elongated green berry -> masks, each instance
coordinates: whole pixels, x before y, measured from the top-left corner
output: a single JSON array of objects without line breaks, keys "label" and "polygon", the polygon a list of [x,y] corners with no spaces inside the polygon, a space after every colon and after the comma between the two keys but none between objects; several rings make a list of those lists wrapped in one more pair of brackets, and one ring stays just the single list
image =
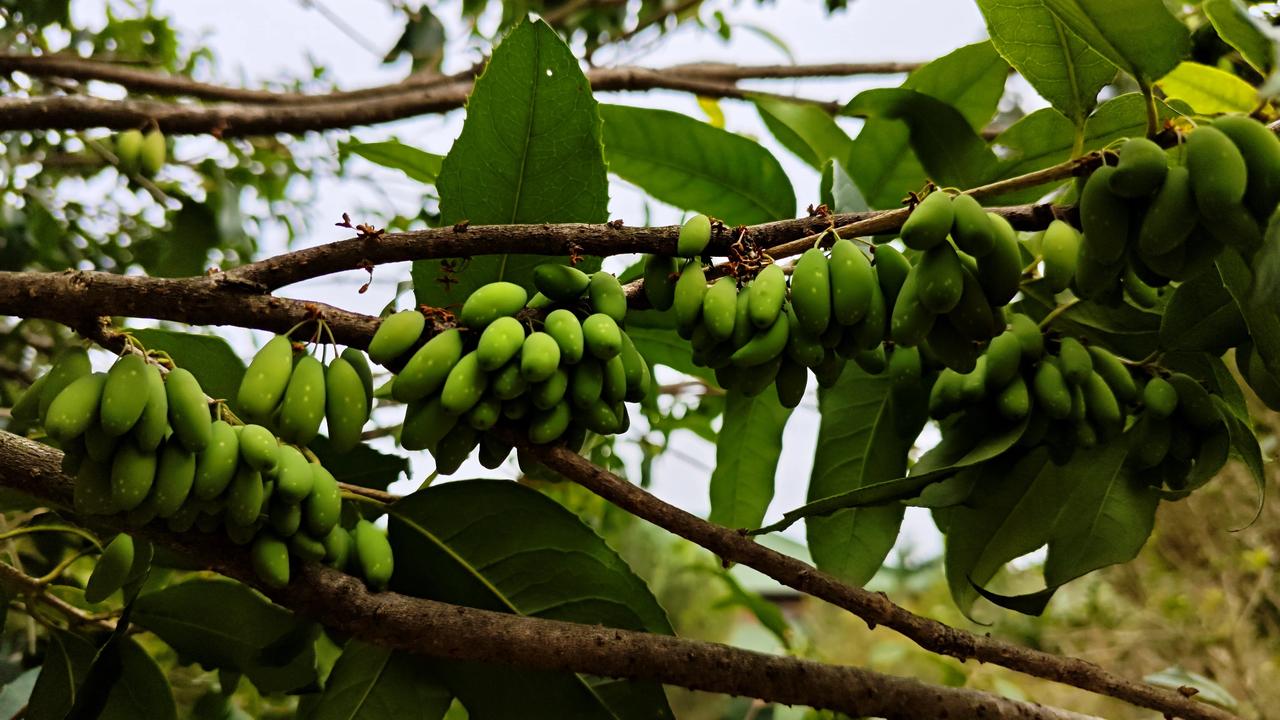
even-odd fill
[{"label": "elongated green berry", "polygon": [[705,250],[710,240],[711,234],[711,225],[710,220],[706,215],[698,214],[688,219],[680,228],[677,244],[677,255],[690,258],[700,256]]}]

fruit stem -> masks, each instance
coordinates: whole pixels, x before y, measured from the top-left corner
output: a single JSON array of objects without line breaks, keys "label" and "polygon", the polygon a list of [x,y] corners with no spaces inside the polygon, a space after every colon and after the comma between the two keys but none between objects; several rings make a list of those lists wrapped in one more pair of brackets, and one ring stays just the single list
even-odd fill
[{"label": "fruit stem", "polygon": [[22,535],[43,532],[64,532],[75,535],[87,540],[101,550],[102,546],[98,539],[92,534],[80,528],[68,525],[56,524],[27,526],[0,533],[0,541],[11,539]]},{"label": "fruit stem", "polygon": [[1080,302],[1080,298],[1074,298],[1060,305],[1050,312],[1045,317],[1038,325],[1043,332],[1052,322],[1071,308]]},{"label": "fruit stem", "polygon": [[1141,80],[1140,86],[1145,102],[1147,125],[1147,138],[1154,138],[1159,132],[1159,116],[1155,97],[1150,83]]}]

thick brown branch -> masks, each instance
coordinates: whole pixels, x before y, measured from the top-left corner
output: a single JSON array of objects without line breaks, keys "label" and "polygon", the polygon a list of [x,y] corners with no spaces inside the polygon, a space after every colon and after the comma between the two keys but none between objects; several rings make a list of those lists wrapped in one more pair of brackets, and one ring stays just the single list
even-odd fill
[{"label": "thick brown branch", "polygon": [[885,595],[851,586],[798,560],[769,549],[734,530],[708,522],[667,503],[563,447],[539,446],[522,443],[523,449],[555,471],[580,484],[620,508],[714,552],[725,561],[746,565],[788,586],[852,612],[872,625],[885,625],[906,636],[925,649],[962,660],[974,659],[1119,699],[1164,713],[1168,717],[1208,720],[1225,720],[1233,717],[1230,713],[1150,685],[1124,678],[1086,661],[1026,648],[986,636],[978,636],[914,614],[892,603]]},{"label": "thick brown branch", "polygon": [[[1085,716],[969,690],[931,686],[918,681],[859,669],[748,651],[713,643],[493,612],[390,593],[370,593],[359,580],[319,564],[297,564],[292,582],[283,589],[258,588],[280,604],[346,634],[386,647],[439,658],[495,663],[539,670],[568,671],[602,676],[648,680],[706,691],[754,697],[768,701],[836,710],[853,715],[892,718],[947,717],[1038,718],[1049,720],[1081,720]],[[0,483],[51,504],[69,507],[73,482],[59,471],[60,452],[9,433],[0,432]],[[159,528],[127,529],[178,551],[204,566],[259,587],[243,547],[237,547],[221,536],[191,532],[178,535]],[[118,524],[123,530],[122,519],[97,518],[94,522]]]}]

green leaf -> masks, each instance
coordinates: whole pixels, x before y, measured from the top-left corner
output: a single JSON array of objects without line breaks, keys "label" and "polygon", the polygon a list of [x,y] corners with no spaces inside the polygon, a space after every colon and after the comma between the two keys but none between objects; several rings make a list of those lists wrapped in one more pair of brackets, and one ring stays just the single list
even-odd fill
[{"label": "green leaf", "polygon": [[1239,416],[1225,399],[1215,396],[1214,400],[1218,407],[1219,413],[1227,427],[1232,453],[1242,462],[1254,481],[1258,491],[1258,500],[1253,517],[1247,525],[1251,525],[1258,519],[1264,507],[1266,496],[1266,479],[1263,454],[1257,436],[1245,419]]},{"label": "green leaf", "polygon": [[729,591],[729,595],[714,605],[715,609],[734,607],[742,607],[752,614],[779,642],[783,648],[790,649],[791,629],[784,614],[778,606],[758,593],[745,589],[729,570],[721,568],[694,567],[690,569],[711,574],[723,581]]},{"label": "green leaf", "polygon": [[602,105],[600,109],[604,122],[605,150],[611,172],[640,187],[653,197],[679,208],[708,214],[732,225],[761,223],[794,216],[796,209],[794,190],[782,167],[770,152],[753,140],[720,129],[675,112],[615,105]]},{"label": "green leaf", "polygon": [[770,389],[751,398],[731,389],[727,394],[722,426],[716,446],[716,466],[710,480],[711,522],[732,528],[751,528],[759,526],[774,495],[774,481],[782,445],[783,432],[792,411],[780,404],[775,393]]},{"label": "green leaf", "polygon": [[1195,688],[1198,692],[1195,696],[1196,700],[1209,703],[1223,708],[1233,713],[1238,712],[1238,701],[1224,687],[1200,674],[1188,671],[1178,666],[1175,666],[1143,677],[1143,682],[1177,691],[1185,687]]},{"label": "green leaf", "polygon": [[242,584],[226,580],[198,578],[142,595],[135,601],[132,619],[134,623],[151,631],[176,651],[185,662],[197,662],[208,669],[223,668],[244,673],[262,693],[287,692],[314,684],[317,680],[314,644],[305,640],[314,627]]},{"label": "green leaf", "polygon": [[189,277],[203,274],[208,266],[208,255],[210,250],[222,244],[221,228],[211,202],[199,202],[190,198],[183,198],[181,208],[173,215],[169,225],[153,237],[133,246],[138,261],[150,275],[158,277]]},{"label": "green leaf", "polygon": [[[987,40],[961,48],[931,62],[912,73],[901,87],[927,95],[953,106],[975,130],[984,126],[993,116],[1003,92],[1008,73],[1008,66]],[[897,207],[905,194],[922,186],[926,178],[924,170],[910,149],[910,129],[894,120],[868,119],[852,144],[846,166],[871,206],[875,208]]]},{"label": "green leaf", "polygon": [[714,374],[711,369],[695,364],[692,359],[692,351],[690,343],[679,336],[675,329],[673,314],[668,312],[630,310],[627,315],[626,329],[637,349],[650,364],[664,365],[682,373],[714,382]]},{"label": "green leaf", "polygon": [[117,646],[121,668],[119,678],[111,689],[101,713],[97,716],[99,720],[136,720],[141,717],[150,720],[169,720],[177,717],[176,705],[169,682],[155,660],[131,638],[122,638]]},{"label": "green leaf", "polygon": [[990,37],[996,49],[1032,86],[1048,102],[1075,125],[1081,125],[1095,106],[1099,91],[1115,77],[1115,68],[1103,57],[1091,49],[1050,12],[1042,0],[978,0],[978,4],[985,18]]},{"label": "green leaf", "polygon": [[1140,84],[1147,84],[1171,70],[1190,52],[1190,34],[1186,26],[1172,15],[1162,0],[1043,0],[1044,4],[1071,30],[1093,49],[1117,66],[1137,78]]},{"label": "green leaf", "polygon": [[1169,100],[1182,100],[1201,114],[1240,113],[1249,113],[1258,105],[1259,99],[1257,90],[1234,74],[1196,62],[1184,61],[1156,83]]},{"label": "green leaf", "polygon": [[[1090,301],[1082,301],[1065,310],[1053,320],[1052,327],[1087,341],[1101,344],[1129,359],[1142,359],[1157,349],[1161,314],[1126,303],[1110,306]],[[1044,285],[1043,280],[1023,284],[1023,300],[1019,305],[1020,310],[1039,320],[1059,305]]]},{"label": "green leaf", "polygon": [[[119,643],[111,644],[117,651],[118,677],[107,692],[105,703],[97,717],[103,720],[134,720],[141,718],[168,720],[177,716],[175,704],[168,681],[154,660],[130,638],[121,638]],[[97,651],[92,643],[69,632],[54,630],[49,633],[49,642],[44,665],[33,687],[25,716],[30,720],[64,720],[77,700],[81,685],[88,675]]]},{"label": "green leaf", "polygon": [[44,664],[32,690],[25,717],[29,720],[63,720],[75,701],[79,686],[93,661],[96,649],[90,642],[69,632],[53,629],[49,634]]},{"label": "green leaf", "polygon": [[1206,0],[1202,4],[1201,8],[1221,39],[1238,51],[1248,64],[1264,76],[1268,74],[1275,63],[1275,48],[1273,43],[1251,18],[1244,4],[1238,0]]},{"label": "green leaf", "polygon": [[[602,149],[600,116],[588,82],[572,52],[549,26],[542,20],[518,24],[498,46],[470,96],[462,132],[443,161],[437,183],[443,225],[467,220],[474,224],[603,222],[607,219],[608,185]],[[438,261],[415,261],[412,274],[417,302],[436,307],[457,306],[479,286],[502,279],[532,287],[532,267],[565,258],[515,255],[475,257],[458,272],[456,284],[441,283],[442,277],[453,277]],[[590,272],[599,266],[593,261],[582,268]]]},{"label": "green leaf", "polygon": [[1206,272],[1176,286],[1161,321],[1160,332],[1160,347],[1172,351],[1206,351],[1220,354],[1248,339],[1248,329],[1238,306],[1216,273]]},{"label": "green leaf", "polygon": [[419,182],[430,185],[435,183],[441,171],[443,156],[423,151],[395,140],[366,143],[352,141],[339,143],[339,155],[354,154],[382,166],[401,171],[410,178]]},{"label": "green leaf", "polygon": [[413,718],[421,720],[438,720],[444,717],[452,701],[452,694],[434,679],[428,662],[411,655],[352,640],[347,644],[329,676],[323,693],[303,720],[382,720],[386,718]]},{"label": "green leaf", "polygon": [[[509,481],[473,480],[437,485],[410,495],[391,506],[390,535],[397,557],[413,560],[398,564],[391,585],[398,592],[481,608],[538,617],[668,634],[672,632],[664,612],[645,585],[604,541],[567,509],[538,492]],[[659,685],[642,682],[607,682],[595,684],[586,677],[563,673],[519,670],[505,666],[450,661],[431,663],[436,675],[467,708],[472,718],[638,718],[671,717],[671,712]]]},{"label": "green leaf", "polygon": [[216,399],[226,400],[233,406],[246,365],[224,339],[216,336],[186,333],[160,329],[129,329],[131,333],[149,350],[165,351],[177,365],[192,372],[207,395]]},{"label": "green leaf", "polygon": [[791,102],[769,96],[756,96],[752,98],[765,125],[784,147],[818,170],[829,160],[846,158],[852,140],[826,111],[814,104]]},{"label": "green leaf", "polygon": [[848,173],[840,161],[830,161],[824,167],[823,180],[824,196],[822,202],[826,203],[832,211],[838,213],[861,212],[869,209],[866,200],[853,179]]},{"label": "green leaf", "polygon": [[1243,317],[1258,356],[1273,375],[1280,376],[1280,317],[1271,305],[1257,302],[1252,291],[1253,279],[1249,266],[1236,250],[1227,247],[1218,255],[1215,262],[1224,286],[1235,301]]},{"label": "green leaf", "polygon": [[340,482],[366,487],[385,490],[389,484],[409,475],[410,468],[408,457],[380,452],[363,443],[350,450],[339,453],[333,452],[327,437],[319,436],[307,446],[318,456],[323,466]]},{"label": "green leaf", "polygon": [[[818,389],[820,422],[813,466],[808,489],[808,499],[817,500],[903,476],[906,471],[908,454],[920,427],[899,430],[891,381],[887,375],[870,375],[850,365],[834,387]],[[852,584],[862,585],[871,579],[896,541],[905,508],[897,503],[879,506],[842,509],[827,517],[811,517],[806,524],[807,542],[816,567]]]}]

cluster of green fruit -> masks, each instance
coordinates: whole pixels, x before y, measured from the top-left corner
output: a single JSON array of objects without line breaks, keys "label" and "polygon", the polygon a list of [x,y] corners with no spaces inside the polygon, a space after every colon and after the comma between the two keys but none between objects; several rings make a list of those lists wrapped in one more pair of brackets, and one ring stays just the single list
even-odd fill
[{"label": "cluster of green fruit", "polygon": [[[362,520],[349,532],[341,526],[342,499],[338,481],[321,464],[262,425],[243,425],[212,418],[209,400],[194,375],[181,367],[165,373],[138,353],[125,354],[105,373],[92,371],[87,353],[78,347],[65,353],[13,408],[13,416],[21,421],[37,421],[64,452],[63,470],[75,476],[75,510],[85,515],[126,513],[126,523],[139,527],[161,517],[173,532],[185,532],[194,527],[206,533],[223,529],[236,544],[251,544],[254,567],[267,585],[282,586],[289,582],[291,553],[307,561],[325,561],[340,569],[349,565],[376,588],[388,582],[392,567],[391,549],[383,532]],[[307,425],[289,417],[299,413],[289,395],[316,393],[309,379],[296,391],[294,373],[288,372],[278,427],[291,429],[291,438],[301,446]],[[270,392],[261,372],[245,378],[246,385]],[[293,370],[292,350],[285,340],[284,370]],[[367,416],[361,381],[356,377],[361,412]]]},{"label": "cluster of green fruit", "polygon": [[136,129],[127,130],[118,134],[115,139],[115,151],[120,170],[127,175],[140,174],[145,177],[154,177],[166,163],[166,141],[164,135],[155,127],[144,133]]},{"label": "cluster of green fruit", "polygon": [[1055,292],[1071,287],[1079,297],[1106,302],[1117,302],[1123,293],[1144,306],[1155,304],[1155,289],[1188,278],[1205,267],[1224,246],[1234,248],[1248,259],[1261,247],[1265,227],[1280,201],[1280,141],[1265,125],[1243,116],[1223,116],[1188,133],[1185,142],[1168,152],[1149,139],[1127,139],[1118,149],[1118,165],[1101,167],[1087,179],[1079,199],[1082,236],[1060,221],[1047,230],[1041,242],[1045,277]]},{"label": "cluster of green fruit", "polygon": [[391,397],[407,405],[399,443],[408,450],[429,449],[441,474],[454,473],[478,445],[480,461],[488,468],[499,467],[514,449],[506,434],[495,431],[499,424],[538,445],[564,439],[574,450],[581,447],[588,430],[600,434],[624,433],[631,423],[624,402],[638,402],[648,394],[651,383],[650,369],[624,328],[628,300],[616,277],[603,271],[589,275],[569,265],[546,263],[534,269],[534,282],[538,292],[530,299],[524,287],[508,282],[494,282],[477,289],[464,301],[455,326],[433,327],[430,339],[418,346],[428,321],[420,311],[408,309],[383,320],[368,347],[371,360],[399,369],[390,387]]}]

